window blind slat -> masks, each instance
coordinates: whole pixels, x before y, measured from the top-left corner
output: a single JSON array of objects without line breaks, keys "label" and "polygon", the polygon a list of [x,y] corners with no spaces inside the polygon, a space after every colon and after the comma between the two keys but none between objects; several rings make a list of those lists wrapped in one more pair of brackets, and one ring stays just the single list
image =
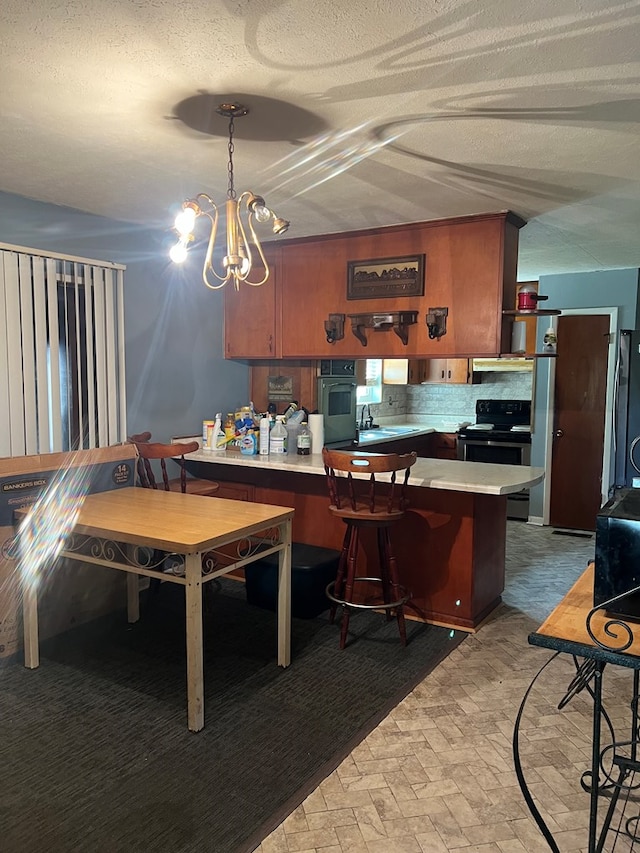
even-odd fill
[{"label": "window blind slat", "polygon": [[107,371],[108,425],[108,440],[110,444],[115,442],[119,427],[118,414],[118,391],[115,370],[116,362],[116,338],[115,321],[116,317],[114,301],[115,289],[115,279],[113,270],[104,270],[105,286],[105,326],[107,359],[106,363]]},{"label": "window blind slat", "polygon": [[94,297],[94,285],[95,267],[86,266],[84,283],[85,289],[85,325],[87,346],[86,351],[87,395],[88,427],[88,447],[92,448],[98,446],[96,442],[96,400],[94,376],[95,375],[94,352],[93,342],[95,334],[93,313]]},{"label": "window blind slat", "polygon": [[[100,444],[108,444],[108,418],[107,409],[108,405],[107,392],[106,363],[106,354],[104,346],[96,346],[96,394],[98,418],[98,440]],[[94,269],[95,329],[96,340],[104,341],[105,329],[105,302],[104,269]]]},{"label": "window blind slat", "polygon": [[9,394],[10,434],[11,455],[24,455],[26,451],[24,428],[24,410],[22,384],[22,342],[20,312],[20,288],[18,264],[18,256],[14,253],[5,253],[5,282],[6,288],[5,301],[7,328],[7,367],[9,379]]},{"label": "window blind slat", "polygon": [[36,386],[37,412],[37,446],[39,452],[49,449],[50,426],[48,367],[46,279],[45,274],[46,269],[45,258],[33,258],[33,296]]},{"label": "window blind slat", "polygon": [[5,268],[5,252],[0,252],[0,457],[11,456],[10,426],[9,383],[10,377],[8,359],[8,311],[6,303]]},{"label": "window blind slat", "polygon": [[46,259],[46,276],[47,292],[46,297],[48,313],[48,326],[49,330],[48,339],[49,355],[48,364],[49,410],[51,426],[48,452],[61,451],[65,449],[63,441],[61,388],[60,377],[59,327],[58,318],[58,289],[55,259]]},{"label": "window blind slat", "polygon": [[126,386],[125,379],[126,375],[125,356],[124,325],[124,273],[122,269],[117,269],[116,273],[117,285],[116,283],[117,325],[118,334],[117,347],[117,362],[119,373],[119,432],[120,440],[124,440],[127,435],[127,423]]}]

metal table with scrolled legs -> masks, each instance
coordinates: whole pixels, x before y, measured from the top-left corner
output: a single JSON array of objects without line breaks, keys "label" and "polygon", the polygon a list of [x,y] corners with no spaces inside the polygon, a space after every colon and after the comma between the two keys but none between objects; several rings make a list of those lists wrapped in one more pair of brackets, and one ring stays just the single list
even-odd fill
[{"label": "metal table with scrolled legs", "polygon": [[[278,591],[277,658],[279,666],[287,667],[290,663],[291,525],[294,512],[291,508],[141,488],[123,488],[79,497],[72,494],[68,499],[48,496],[23,513],[19,534],[19,568],[22,592],[26,668],[36,668],[39,664],[37,601],[39,584],[42,576],[58,555],[128,573],[128,618],[131,623],[139,618],[139,575],[162,579],[185,586],[188,728],[197,732],[204,727],[204,695],[202,605],[203,586],[217,577],[272,553],[279,553]],[[170,559],[173,569],[170,573],[163,571]]]},{"label": "metal table with scrolled legs", "polygon": [[[542,667],[525,693],[515,723],[513,739],[513,752],[517,777],[529,809],[552,851],[560,853],[558,846],[536,805],[526,783],[520,759],[519,742],[520,724],[529,694],[543,671],[556,656],[563,653],[574,656],[577,670],[557,708],[563,709],[578,692],[586,691],[593,698],[591,764],[581,777],[581,785],[590,795],[588,838],[588,853],[601,853],[610,830],[613,817],[622,795],[628,800],[630,794],[640,786],[640,782],[634,782],[636,773],[640,773],[640,762],[638,758],[639,722],[640,625],[632,625],[620,618],[607,615],[606,608],[637,590],[631,590],[594,608],[593,601],[594,568],[592,563],[538,630],[529,635],[529,644],[556,651],[555,655]],[[632,687],[629,699],[631,712],[628,733],[622,738],[618,737],[603,704],[603,681],[606,669],[610,664],[633,669]],[[634,850],[640,842],[640,816],[637,812],[625,820],[623,833]],[[609,731],[610,741],[603,748],[602,741],[603,722]],[[607,809],[599,825],[599,809],[604,798],[608,799]]]}]

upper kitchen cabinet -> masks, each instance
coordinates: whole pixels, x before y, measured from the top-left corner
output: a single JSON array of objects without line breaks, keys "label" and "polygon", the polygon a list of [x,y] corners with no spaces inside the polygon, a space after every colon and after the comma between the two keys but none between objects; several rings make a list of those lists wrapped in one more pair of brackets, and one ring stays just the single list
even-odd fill
[{"label": "upper kitchen cabinet", "polygon": [[[509,212],[496,213],[289,240],[278,242],[277,272],[262,288],[244,288],[241,294],[230,292],[225,300],[226,357],[251,358],[386,358],[496,356],[506,349],[511,326],[501,313],[515,301],[518,230],[525,222]],[[347,298],[348,264],[387,263],[415,257],[424,257],[424,294],[409,295],[388,294],[370,298]],[[430,338],[426,320],[429,309],[447,309],[446,335]],[[328,334],[327,327],[337,320],[344,318],[343,336]],[[368,318],[372,323],[357,328],[350,315]],[[253,329],[246,328],[249,314]],[[266,295],[273,290],[273,302]]]},{"label": "upper kitchen cabinet", "polygon": [[270,269],[270,276],[265,284],[257,287],[244,284],[240,284],[240,290],[236,292],[230,284],[225,287],[224,315],[224,358],[274,359],[280,356],[279,341],[279,333],[280,325],[277,307],[279,299],[278,288],[279,264],[279,249],[264,250]]},{"label": "upper kitchen cabinet", "polygon": [[425,371],[424,378],[421,380],[423,384],[473,384],[473,374],[471,368],[471,360],[467,359],[441,359],[425,359]]},{"label": "upper kitchen cabinet", "polygon": [[473,384],[474,380],[472,372],[470,359],[458,359],[423,358],[419,359],[383,359],[382,384],[393,385],[414,385],[430,383],[443,384]]}]

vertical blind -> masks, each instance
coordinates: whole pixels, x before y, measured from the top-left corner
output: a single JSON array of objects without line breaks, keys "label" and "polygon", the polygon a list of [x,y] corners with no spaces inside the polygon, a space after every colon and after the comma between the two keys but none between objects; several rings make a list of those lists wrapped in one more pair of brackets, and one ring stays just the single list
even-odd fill
[{"label": "vertical blind", "polygon": [[0,249],[0,456],[17,456],[58,451],[94,448],[122,442],[126,435],[126,413],[124,347],[123,266],[42,253],[28,249],[5,246]]}]

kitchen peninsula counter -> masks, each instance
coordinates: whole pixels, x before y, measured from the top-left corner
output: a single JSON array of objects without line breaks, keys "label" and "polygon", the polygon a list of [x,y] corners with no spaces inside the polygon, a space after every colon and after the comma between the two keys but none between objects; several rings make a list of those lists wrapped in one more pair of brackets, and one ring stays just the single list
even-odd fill
[{"label": "kitchen peninsula counter", "polygon": [[[398,560],[401,582],[413,592],[407,611],[407,617],[473,631],[500,602],[504,584],[506,527],[506,496],[540,482],[545,474],[540,468],[419,458],[410,471],[408,492],[409,506],[402,520],[394,526],[392,536]],[[234,451],[214,452],[200,450],[185,456],[187,470],[193,475],[220,483],[220,496],[294,507],[293,541],[341,549],[345,524],[329,514],[327,488],[321,456],[246,456]],[[375,534],[363,530],[359,572],[367,576],[378,575]]]},{"label": "kitchen peninsula counter", "polygon": [[[411,469],[409,483],[413,487],[459,491],[491,495],[507,495],[532,486],[542,481],[545,472],[541,468],[511,465],[505,465],[424,458],[419,457]],[[321,455],[298,456],[289,454],[262,456],[248,456],[235,451],[215,452],[200,450],[184,456],[188,462],[203,462],[218,466],[224,465],[251,470],[274,471],[325,476]],[[215,478],[215,468],[212,476]]]}]

